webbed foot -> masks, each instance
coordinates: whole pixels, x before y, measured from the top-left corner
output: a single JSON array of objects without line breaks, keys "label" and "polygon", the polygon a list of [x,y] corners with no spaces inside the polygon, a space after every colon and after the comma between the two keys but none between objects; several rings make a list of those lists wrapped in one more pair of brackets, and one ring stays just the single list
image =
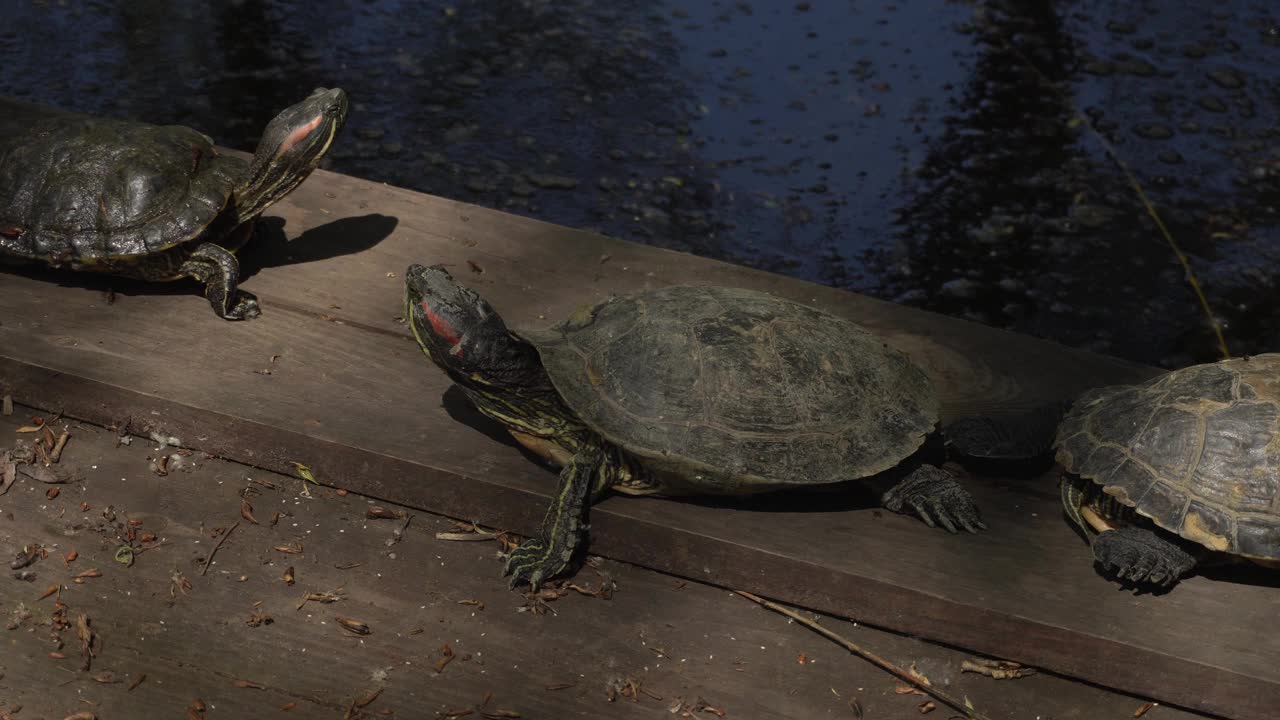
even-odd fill
[{"label": "webbed foot", "polygon": [[987,528],[971,495],[949,472],[931,465],[921,465],[882,496],[882,505],[892,511],[906,514],[913,512],[930,527],[935,527],[939,524],[949,532],[956,533],[958,527],[972,533]]},{"label": "webbed foot", "polygon": [[544,580],[553,578],[566,570],[572,559],[572,550],[556,553],[539,540],[529,539],[516,548],[512,550],[504,567],[503,576],[510,576],[509,588],[514,588],[522,582],[528,582],[532,591],[536,592]]},{"label": "webbed foot", "polygon": [[251,294],[244,291],[238,291],[234,304],[221,316],[225,319],[232,320],[242,320],[253,319],[261,316],[261,311],[256,297]]},{"label": "webbed foot", "polygon": [[205,243],[196,248],[180,268],[181,272],[205,284],[205,295],[216,314],[227,320],[243,320],[255,318],[261,315],[257,299],[252,294],[238,290],[239,274],[239,265],[234,255],[223,247],[210,243]]},{"label": "webbed foot", "polygon": [[1092,542],[1092,548],[1095,559],[1105,570],[1113,571],[1118,579],[1135,583],[1149,583],[1161,587],[1169,587],[1196,565],[1196,558],[1174,543],[1145,528],[1128,526],[1100,533]]},{"label": "webbed foot", "polygon": [[535,592],[543,581],[559,575],[568,568],[578,548],[584,545],[588,535],[587,517],[590,504],[602,488],[607,487],[616,468],[607,462],[602,446],[589,442],[582,447],[561,470],[559,488],[544,518],[540,537],[528,539],[510,553],[502,574],[511,576],[510,584],[512,588],[527,581]]}]

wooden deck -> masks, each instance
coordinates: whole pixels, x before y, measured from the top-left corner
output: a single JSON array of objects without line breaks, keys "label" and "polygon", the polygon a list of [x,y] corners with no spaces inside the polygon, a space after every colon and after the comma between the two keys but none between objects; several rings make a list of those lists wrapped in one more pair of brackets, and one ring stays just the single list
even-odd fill
[{"label": "wooden deck", "polygon": [[[0,717],[27,718],[63,718],[76,712],[93,712],[99,720],[182,716],[195,698],[204,702],[208,718],[437,718],[472,709],[464,718],[680,718],[670,707],[702,701],[733,719],[853,718],[849,703],[856,699],[868,718],[899,720],[919,717],[924,697],[894,692],[900,683],[814,634],[721,589],[605,560],[576,579],[583,590],[614,589],[608,600],[572,592],[534,606],[498,581],[497,543],[436,540],[435,533],[455,530],[443,517],[383,503],[385,510],[410,514],[409,520],[368,518],[370,499],[310,485],[299,479],[200,456],[163,477],[152,472],[150,459],[172,452],[143,437],[117,448],[115,432],[71,422],[71,437],[57,471],[78,477],[50,501],[49,486],[22,477],[0,501],[0,544],[6,554],[36,542],[50,554],[29,567],[30,583],[7,578],[0,585],[4,645],[0,660]],[[1027,717],[1029,712],[1061,720],[1130,716],[1144,701],[1042,674],[1007,682],[958,671],[966,654],[826,617],[825,624],[967,697],[993,718]],[[86,672],[74,624],[82,613],[97,636],[91,667]],[[112,559],[121,534],[132,527],[139,552],[129,568]],[[35,410],[19,407],[13,417],[0,418],[0,444],[11,447],[17,429]],[[339,616],[364,622],[370,634],[357,636],[338,625]],[[50,634],[56,600],[72,628]],[[1192,720],[1191,714],[1158,707],[1150,719]],[[335,593],[338,602],[298,604],[309,593]],[[638,697],[609,696],[630,681],[640,684]],[[348,716],[353,700],[377,697]],[[53,585],[62,587],[58,595],[39,599]],[[241,513],[246,500],[258,525]],[[715,714],[702,710],[689,716],[711,720]],[[447,645],[454,658],[442,666]]]},{"label": "wooden deck", "polygon": [[[513,326],[552,322],[583,302],[617,292],[681,282],[751,286],[813,304],[870,326],[925,365],[940,388],[948,418],[982,409],[1023,407],[1094,385],[1146,377],[1150,369],[745,268],[639,246],[321,171],[272,211],[257,245],[245,250],[245,265],[257,270],[244,286],[262,299],[264,318],[243,324],[220,321],[191,286],[143,287],[111,283],[117,298],[109,303],[105,282],[46,275],[0,275],[0,380],[19,401],[104,425],[129,416],[131,430],[177,435],[185,445],[276,472],[293,473],[293,461],[308,464],[322,482],[409,506],[519,532],[535,529],[555,476],[531,463],[449,391],[443,375],[425,363],[401,322],[402,273],[410,262],[445,263],[486,295]],[[1275,587],[1197,577],[1160,597],[1123,592],[1094,573],[1087,548],[1061,519],[1051,477],[976,477],[971,484],[992,530],[978,537],[954,537],[872,507],[869,494],[719,504],[612,497],[592,513],[593,552],[718,586],[735,587],[907,634],[1012,659],[1184,707],[1240,718],[1271,718],[1280,704],[1280,644],[1258,640],[1271,621]]]}]

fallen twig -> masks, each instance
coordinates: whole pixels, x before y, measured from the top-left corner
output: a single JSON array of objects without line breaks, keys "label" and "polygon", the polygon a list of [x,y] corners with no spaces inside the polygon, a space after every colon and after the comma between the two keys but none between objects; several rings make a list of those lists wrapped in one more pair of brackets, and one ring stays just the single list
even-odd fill
[{"label": "fallen twig", "polygon": [[745,591],[735,590],[735,593],[766,608],[791,618],[814,631],[842,645],[847,649],[898,678],[915,686],[944,703],[960,711],[973,720],[990,720],[990,718],[974,709],[967,699],[960,700],[935,687],[923,676],[900,667],[886,660],[814,621],[788,608]]},{"label": "fallen twig", "polygon": [[62,453],[70,436],[69,430],[63,430],[49,454],[49,458],[51,462],[55,463],[59,462]]},{"label": "fallen twig", "polygon": [[211,551],[202,568],[201,575],[205,576],[215,555],[232,533],[241,524],[238,520],[225,532]]}]

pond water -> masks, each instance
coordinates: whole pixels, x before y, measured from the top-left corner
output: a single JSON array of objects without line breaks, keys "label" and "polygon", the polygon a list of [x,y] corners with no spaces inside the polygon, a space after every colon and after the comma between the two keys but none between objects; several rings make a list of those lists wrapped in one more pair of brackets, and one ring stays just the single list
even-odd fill
[{"label": "pond water", "polygon": [[1278,299],[1280,172],[1279,10],[1268,2],[1163,3],[1160,11],[1096,0],[853,2],[591,2],[587,0],[437,0],[179,3],[134,0],[127,2],[6,2],[0,32],[0,93],[81,111],[196,126],[225,145],[251,150],[269,118],[317,86],[343,86],[354,102],[347,129],[326,164],[334,170],[629,239],[743,263],[1149,363],[1176,366],[1220,356],[1217,339],[1175,253],[1152,219],[1139,188],[1186,258],[1233,355],[1280,349]]}]

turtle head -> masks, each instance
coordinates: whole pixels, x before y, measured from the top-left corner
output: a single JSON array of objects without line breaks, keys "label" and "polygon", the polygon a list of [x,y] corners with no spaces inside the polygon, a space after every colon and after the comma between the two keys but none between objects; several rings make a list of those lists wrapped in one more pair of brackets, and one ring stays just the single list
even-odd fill
[{"label": "turtle head", "polygon": [[465,388],[489,394],[506,390],[536,389],[546,387],[546,375],[536,349],[528,343],[512,334],[493,308],[473,290],[457,283],[446,269],[440,265],[426,266],[414,264],[406,272],[405,316],[419,345],[429,358]]},{"label": "turtle head", "polygon": [[329,149],[335,136],[345,121],[348,108],[347,96],[343,90],[318,88],[306,99],[284,110],[268,124],[259,142],[244,183],[237,189],[236,206],[240,221],[247,221],[290,192],[314,170]]}]

